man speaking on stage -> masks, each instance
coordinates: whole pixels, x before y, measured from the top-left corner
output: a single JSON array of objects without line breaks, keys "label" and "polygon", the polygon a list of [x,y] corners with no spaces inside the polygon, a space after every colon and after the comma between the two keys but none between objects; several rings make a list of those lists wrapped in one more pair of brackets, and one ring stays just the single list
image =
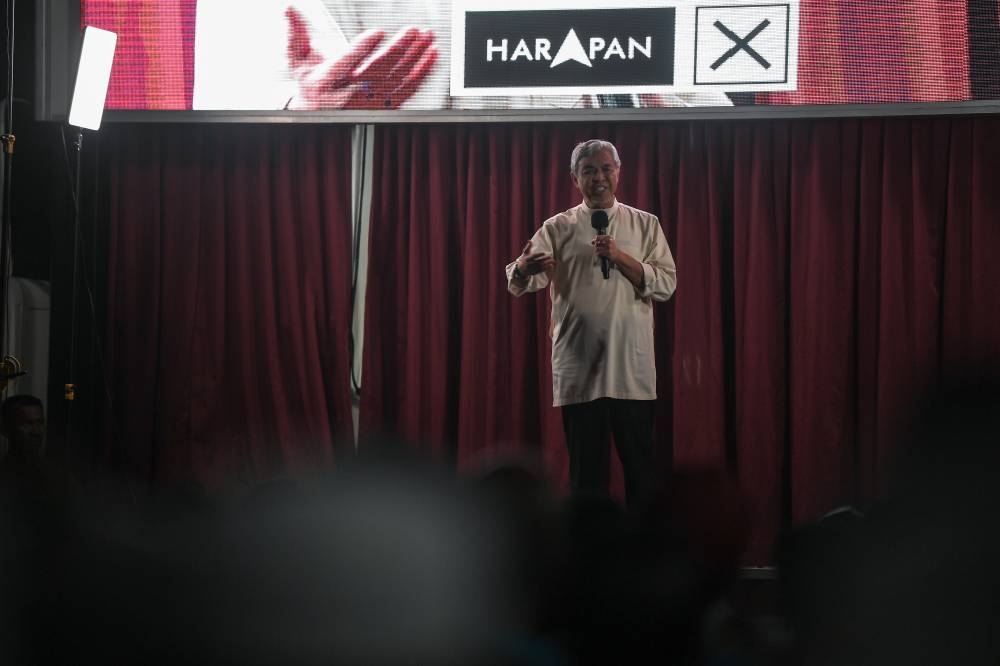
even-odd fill
[{"label": "man speaking on stage", "polygon": [[652,302],[668,300],[676,288],[676,267],[657,216],[618,202],[615,196],[620,172],[620,159],[614,144],[593,138],[577,145],[571,154],[571,176],[583,196],[583,203],[548,219],[525,246],[520,256],[506,267],[509,292],[516,296],[549,287],[551,302],[550,334],[552,343],[553,405],[561,408],[569,456],[571,489],[574,494],[607,494],[610,438],[612,433],[624,472],[627,502],[631,508],[640,504],[653,490],[652,435],[656,389]]}]

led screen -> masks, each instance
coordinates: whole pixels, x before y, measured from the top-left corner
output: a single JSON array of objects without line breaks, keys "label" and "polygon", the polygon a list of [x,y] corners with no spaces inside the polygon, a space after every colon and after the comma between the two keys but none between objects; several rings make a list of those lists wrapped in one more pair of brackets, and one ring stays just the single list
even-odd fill
[{"label": "led screen", "polygon": [[419,111],[447,116],[471,110],[638,108],[910,103],[991,100],[1000,97],[998,0],[731,0],[617,1],[509,0],[502,4],[468,0],[437,2],[422,0],[82,0],[79,22],[117,32],[119,40],[106,109],[312,112],[316,110]]}]

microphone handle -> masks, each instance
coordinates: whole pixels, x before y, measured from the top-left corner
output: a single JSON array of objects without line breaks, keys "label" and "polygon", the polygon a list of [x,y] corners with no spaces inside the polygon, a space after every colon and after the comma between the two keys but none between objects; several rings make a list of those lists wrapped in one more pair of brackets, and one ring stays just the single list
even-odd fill
[{"label": "microphone handle", "polygon": [[[609,262],[608,258],[601,256],[601,267],[603,278],[606,280],[610,278],[610,269]],[[606,235],[608,229],[599,229],[598,232],[599,235]]]}]

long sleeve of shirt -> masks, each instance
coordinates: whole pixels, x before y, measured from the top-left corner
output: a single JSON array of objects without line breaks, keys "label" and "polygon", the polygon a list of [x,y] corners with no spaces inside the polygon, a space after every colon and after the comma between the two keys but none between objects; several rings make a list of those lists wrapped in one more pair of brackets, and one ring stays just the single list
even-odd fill
[{"label": "long sleeve of shirt", "polygon": [[[529,277],[526,283],[513,279],[513,271],[518,259],[516,258],[506,266],[505,271],[508,282],[508,290],[512,295],[516,296],[537,291],[549,285],[553,271],[537,274]],[[531,237],[532,247],[532,253],[540,252],[546,254],[553,254],[552,241],[552,230],[544,225]]]}]

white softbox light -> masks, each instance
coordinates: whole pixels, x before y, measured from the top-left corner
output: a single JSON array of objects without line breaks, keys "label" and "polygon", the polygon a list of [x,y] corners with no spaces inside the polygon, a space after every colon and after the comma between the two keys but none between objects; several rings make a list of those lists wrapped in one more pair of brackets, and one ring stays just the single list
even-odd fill
[{"label": "white softbox light", "polygon": [[99,129],[103,113],[117,39],[116,33],[89,26],[87,26],[84,33],[75,86],[69,116],[69,125],[94,130]]}]

